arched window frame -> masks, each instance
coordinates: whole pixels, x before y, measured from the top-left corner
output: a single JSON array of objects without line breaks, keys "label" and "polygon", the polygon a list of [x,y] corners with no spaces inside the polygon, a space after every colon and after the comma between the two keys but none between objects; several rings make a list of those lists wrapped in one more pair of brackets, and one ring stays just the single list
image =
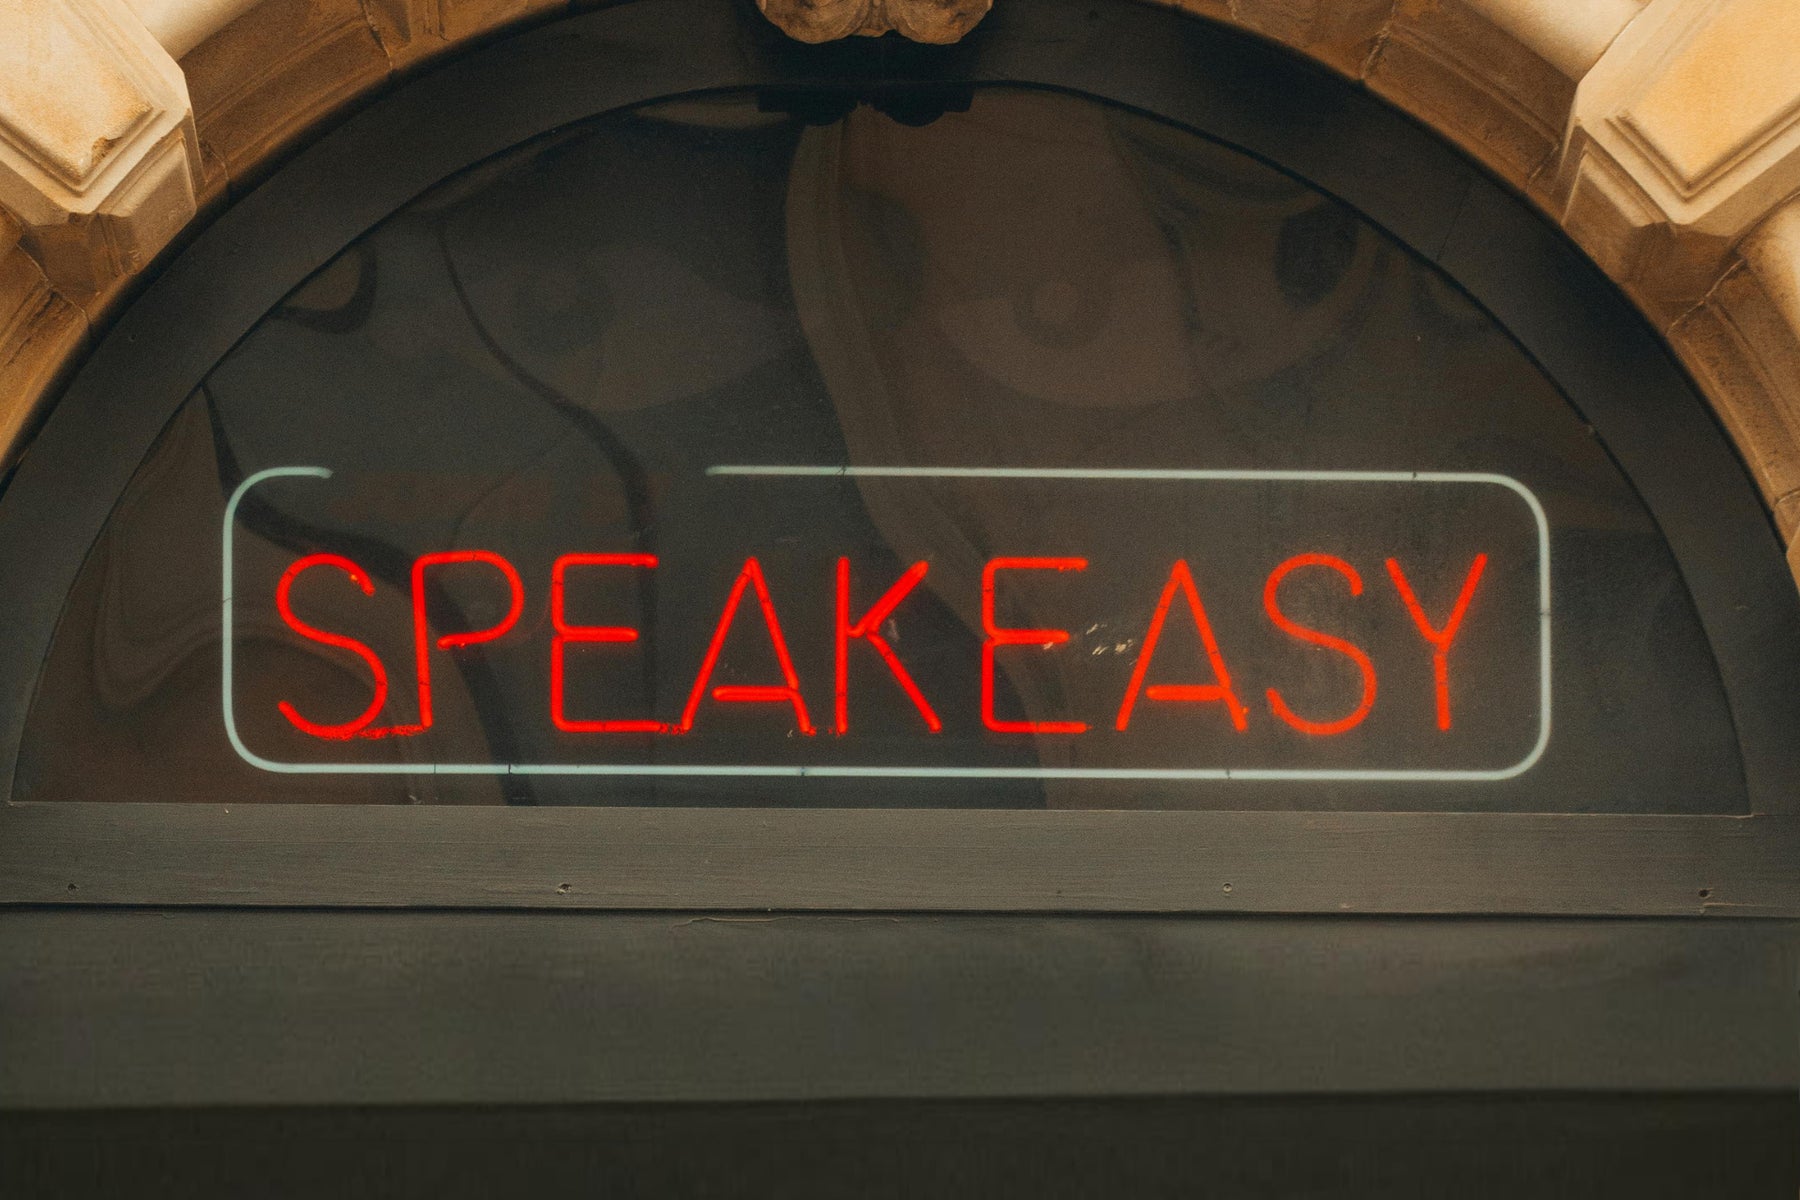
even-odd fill
[{"label": "arched window frame", "polygon": [[[1563,913],[1800,912],[1800,799],[1764,787],[1750,818],[1253,813],[984,813],[308,810],[221,806],[8,806],[0,812],[0,869],[10,901],[39,903],[476,904],[591,907]],[[893,46],[872,57],[866,43],[803,48],[767,32],[745,51],[737,12],[688,0],[662,0],[603,11],[488,48],[396,91],[337,129],[232,208],[152,285],[63,397],[59,423],[105,427],[110,448],[96,474],[121,484],[174,403],[287,288],[388,212],[453,170],[563,121],[682,91],[805,80],[861,89],[994,79],[1082,89],[1181,120],[1203,114],[1211,132],[1280,160],[1341,195],[1464,283],[1556,377],[1604,376],[1581,400],[1627,465],[1683,562],[1702,562],[1727,526],[1735,538],[1767,520],[1752,500],[1697,507],[1680,499],[1679,473],[1740,470],[1714,438],[1676,469],[1656,449],[1700,433],[1706,415],[1679,382],[1632,388],[1633,356],[1664,353],[1596,272],[1510,193],[1427,132],[1339,85],[1317,93],[1271,87],[1248,44],[1144,11],[1047,5],[1020,17],[1077,52],[1055,55],[1002,20],[952,52]],[[1748,563],[1717,559],[1695,589],[1716,644],[1760,647],[1778,662],[1793,657],[1792,581]],[[72,571],[86,545],[58,533],[99,522],[117,490],[100,486],[53,520],[14,519],[0,534],[0,559]],[[17,667],[40,645],[61,593],[24,596],[0,652]],[[1791,778],[1781,745],[1795,713],[1751,712],[1752,774]],[[1337,134],[1370,121],[1404,154],[1377,172]],[[51,433],[19,469],[12,500],[26,504],[59,453]],[[1,756],[10,759],[26,698],[13,686],[0,702]],[[659,56],[673,27],[692,39],[692,52]],[[154,365],[117,348],[133,341],[158,348]],[[532,102],[481,106],[499,88]],[[262,234],[273,226],[293,232],[273,245]],[[1293,141],[1278,155],[1258,139]],[[580,35],[605,32],[604,50]]]}]

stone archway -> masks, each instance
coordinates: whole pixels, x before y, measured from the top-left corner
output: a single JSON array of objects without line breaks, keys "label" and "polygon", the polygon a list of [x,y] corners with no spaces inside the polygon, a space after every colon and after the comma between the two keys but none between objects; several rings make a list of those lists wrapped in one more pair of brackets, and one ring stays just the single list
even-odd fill
[{"label": "stone archway", "polygon": [[[1800,573],[1800,8],[1786,0],[1178,0],[1170,6],[1271,39],[1366,87],[1455,143],[1551,216],[1632,299],[1693,373],[1752,470]],[[592,6],[584,0],[8,0],[0,5],[0,469],[21,453],[40,409],[159,252],[348,105],[425,62],[514,25]],[[860,5],[860,24],[933,41],[954,37],[914,11]],[[811,41],[838,33],[799,25],[780,0],[766,0],[772,19]]]}]

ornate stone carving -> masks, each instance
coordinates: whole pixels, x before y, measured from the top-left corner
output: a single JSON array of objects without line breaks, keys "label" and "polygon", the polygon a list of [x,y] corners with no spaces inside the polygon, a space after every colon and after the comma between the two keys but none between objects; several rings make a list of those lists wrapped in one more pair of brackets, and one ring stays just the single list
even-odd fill
[{"label": "ornate stone carving", "polygon": [[43,269],[51,284],[65,293],[91,294],[142,268],[195,213],[193,175],[199,159],[182,71],[121,0],[58,0],[54,3],[0,4],[0,201],[22,228],[21,243]]},{"label": "ornate stone carving", "polygon": [[1565,225],[1609,273],[1666,303],[1670,315],[1700,300],[1717,279],[1729,249],[1777,205],[1800,188],[1800,7],[1791,0],[1653,0],[1582,79],[1572,110],[1552,202],[1560,207]]},{"label": "ornate stone carving", "polygon": [[853,35],[877,36],[893,30],[916,42],[943,44],[957,42],[991,9],[992,0],[757,0],[759,8],[769,20],[794,39],[809,43],[822,43]]}]

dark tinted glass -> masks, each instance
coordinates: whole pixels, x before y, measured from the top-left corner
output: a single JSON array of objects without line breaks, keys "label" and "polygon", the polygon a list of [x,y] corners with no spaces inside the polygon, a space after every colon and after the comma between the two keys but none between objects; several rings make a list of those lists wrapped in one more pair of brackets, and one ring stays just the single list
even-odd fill
[{"label": "dark tinted glass", "polygon": [[974,90],[967,111],[827,114],[803,97],[738,95],[669,101],[557,131],[443,183],[368,233],[266,315],[180,410],[120,501],[68,601],[28,720],[14,798],[354,802],[1744,811],[1744,778],[1723,690],[1688,593],[1651,518],[1558,386],[1449,281],[1345,205],[1272,167],[1203,137],[1081,96],[999,87]]}]

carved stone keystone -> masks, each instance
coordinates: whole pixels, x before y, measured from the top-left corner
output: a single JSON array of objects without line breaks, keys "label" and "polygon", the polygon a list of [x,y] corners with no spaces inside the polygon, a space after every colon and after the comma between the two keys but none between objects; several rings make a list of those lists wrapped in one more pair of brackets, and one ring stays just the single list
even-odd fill
[{"label": "carved stone keystone", "polygon": [[945,45],[958,41],[986,15],[993,0],[758,0],[758,7],[772,23],[799,42],[820,43],[855,35],[877,36],[894,30],[912,41]]}]

